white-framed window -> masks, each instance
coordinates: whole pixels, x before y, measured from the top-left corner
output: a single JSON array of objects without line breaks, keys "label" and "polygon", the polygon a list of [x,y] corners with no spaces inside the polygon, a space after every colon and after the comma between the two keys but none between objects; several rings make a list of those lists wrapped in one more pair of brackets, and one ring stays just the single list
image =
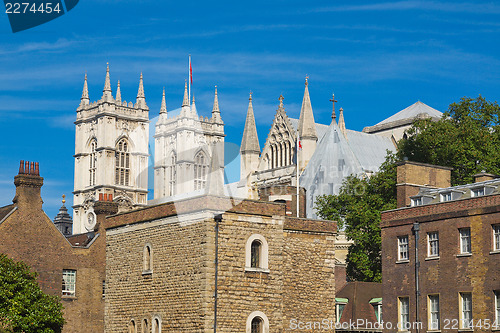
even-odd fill
[{"label": "white-framed window", "polygon": [[460,309],[460,328],[463,329],[467,329],[472,328],[472,294],[467,292],[463,292],[465,293],[460,293],[460,305],[459,303]]},{"label": "white-framed window", "polygon": [[63,269],[62,282],[62,295],[65,296],[75,296],[76,286],[76,270],[71,270],[65,269],[64,271]]},{"label": "white-framed window", "polygon": [[195,185],[194,189],[197,190],[204,189],[206,185],[207,176],[208,168],[208,160],[203,151],[201,151],[196,154],[195,158],[194,173],[194,185]]},{"label": "white-framed window", "polygon": [[118,143],[116,147],[115,156],[115,184],[120,185],[129,186],[130,170],[130,160],[129,145],[126,139],[122,138]]},{"label": "white-framed window", "polygon": [[460,253],[463,254],[470,254],[471,252],[471,232],[470,228],[461,228],[460,230],[459,228],[460,240]]},{"label": "white-framed window", "polygon": [[150,273],[152,272],[153,266],[153,259],[152,248],[151,244],[148,243],[144,246],[143,251],[143,274]]},{"label": "white-framed window", "polygon": [[500,327],[500,290],[497,290],[494,292],[495,296],[495,320],[497,324],[497,328]]},{"label": "white-framed window", "polygon": [[485,195],[485,188],[483,187],[479,187],[477,188],[473,188],[471,191],[471,195],[472,197],[476,197]]},{"label": "white-framed window", "polygon": [[172,152],[172,154],[170,160],[171,166],[170,164],[169,171],[169,195],[171,195],[171,196],[176,194],[175,187],[176,189],[177,170],[176,166],[177,160],[177,156],[175,152]]},{"label": "white-framed window", "polygon": [[493,250],[496,251],[500,251],[500,224],[496,224],[498,225],[492,225],[493,239]]},{"label": "white-framed window", "polygon": [[152,333],[161,333],[161,320],[159,316],[155,316],[153,319],[152,324]]},{"label": "white-framed window", "polygon": [[252,234],[247,240],[245,248],[246,255],[245,258],[245,269],[252,271],[268,271],[268,244],[266,240],[262,235],[258,234]]},{"label": "white-framed window", "polygon": [[375,315],[378,323],[382,323],[382,299],[380,298],[375,298],[371,300],[370,299],[370,304],[373,306]]},{"label": "white-framed window", "polygon": [[423,204],[422,197],[418,197],[416,198],[412,198],[411,201],[411,206],[419,206]]},{"label": "white-framed window", "polygon": [[336,303],[335,302],[336,321],[337,323],[340,322],[343,312],[348,302],[348,299],[346,298],[337,298],[335,299]]},{"label": "white-framed window", "polygon": [[405,261],[409,260],[409,252],[408,235],[404,235],[406,236],[399,236],[398,239],[398,260],[401,261]]},{"label": "white-framed window", "polygon": [[267,317],[263,312],[259,311],[254,311],[247,317],[246,326],[246,333],[269,333],[269,321]]},{"label": "white-framed window", "polygon": [[408,331],[410,327],[409,314],[409,297],[399,297],[398,300],[398,316],[399,314],[398,329],[400,331]]},{"label": "white-framed window", "polygon": [[132,319],[129,323],[128,328],[128,332],[131,333],[137,333],[137,327],[135,322],[136,321]]},{"label": "white-framed window", "polygon": [[435,257],[439,256],[439,236],[438,232],[430,232],[427,234],[428,238],[428,257]]},{"label": "white-framed window", "polygon": [[451,201],[452,199],[452,193],[450,192],[445,192],[440,194],[440,201],[442,202]]},{"label": "white-framed window", "polygon": [[439,295],[429,295],[428,298],[428,317],[429,321],[428,324],[429,330],[439,330],[440,328],[440,318],[439,299]]},{"label": "white-framed window", "polygon": [[144,318],[142,322],[142,333],[149,333],[149,323],[147,318]]},{"label": "white-framed window", "polygon": [[91,142],[90,146],[89,165],[89,185],[92,186],[96,184],[96,168],[97,154],[96,156],[97,143],[95,139]]}]

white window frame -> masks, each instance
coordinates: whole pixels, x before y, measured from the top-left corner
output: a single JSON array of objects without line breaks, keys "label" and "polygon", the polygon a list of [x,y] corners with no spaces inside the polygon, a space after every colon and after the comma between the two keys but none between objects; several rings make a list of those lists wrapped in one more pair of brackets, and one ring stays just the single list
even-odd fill
[{"label": "white window frame", "polygon": [[439,257],[439,234],[436,230],[435,232],[431,232],[427,233],[428,252],[427,254],[429,258],[434,257]]},{"label": "white window frame", "polygon": [[268,318],[263,312],[259,311],[254,311],[247,317],[246,326],[246,333],[251,333],[251,326],[252,320],[256,317],[257,317],[261,318],[263,322],[262,329],[262,333],[269,333],[269,322]]},{"label": "white window frame", "polygon": [[434,294],[432,295],[428,295],[428,329],[431,331],[435,331],[440,330],[440,311],[439,296],[438,294]]},{"label": "white window frame", "polygon": [[398,236],[398,261],[409,261],[409,239],[408,235],[403,235],[405,236]]},{"label": "white window frame", "polygon": [[410,330],[408,328],[410,324],[410,317],[409,319],[410,314],[409,297],[398,297],[398,331],[406,331]]},{"label": "white window frame", "polygon": [[422,197],[418,197],[416,198],[412,198],[411,201],[411,205],[412,207],[416,206],[420,206],[423,205],[423,201]]},{"label": "white window frame", "polygon": [[471,197],[477,197],[484,196],[485,194],[485,187],[479,187],[471,189]]},{"label": "white window frame", "polygon": [[460,241],[460,253],[463,254],[471,254],[471,229],[469,228],[461,228],[459,229]]},{"label": "white window frame", "polygon": [[[247,239],[245,247],[245,271],[258,271],[269,272],[268,265],[268,252],[269,250],[267,240],[262,235],[258,234],[253,234]],[[259,241],[260,243],[259,263],[258,267],[252,267],[251,263],[252,261],[252,243],[255,241]]]},{"label": "white window frame", "polygon": [[442,192],[444,193],[440,193],[440,201],[443,202],[451,201],[452,199],[452,192]]},{"label": "white window frame", "polygon": [[[473,313],[472,302],[472,293],[468,292],[460,292],[459,295],[459,302],[460,300],[459,309],[460,309],[459,314],[459,328],[462,329],[472,329],[472,318]],[[469,303],[468,305],[466,304]]]},{"label": "white window frame", "polygon": [[500,224],[492,225],[493,247],[493,251],[500,251]]},{"label": "white window frame", "polygon": [[62,281],[62,295],[65,296],[74,297],[76,294],[76,270],[66,269],[63,270]]},{"label": "white window frame", "polygon": [[497,323],[497,327],[493,327],[493,329],[499,329],[500,327],[500,290],[496,290],[495,292],[494,290],[495,298],[495,322]]},{"label": "white window frame", "polygon": [[336,322],[339,323],[342,316],[343,312],[344,311],[346,306],[349,303],[343,302],[336,302],[335,307]]},{"label": "white window frame", "polygon": [[382,302],[378,302],[380,303],[375,303],[371,305],[375,308],[374,309],[376,318],[378,323],[381,324],[382,322]]}]

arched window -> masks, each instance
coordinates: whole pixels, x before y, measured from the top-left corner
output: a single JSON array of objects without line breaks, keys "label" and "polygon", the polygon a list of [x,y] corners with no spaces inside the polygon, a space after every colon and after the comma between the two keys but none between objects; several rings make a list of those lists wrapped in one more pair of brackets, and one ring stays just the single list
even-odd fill
[{"label": "arched window", "polygon": [[129,323],[128,328],[128,332],[131,333],[137,333],[137,331],[136,324],[134,320],[131,320]]},{"label": "arched window", "polygon": [[208,167],[208,161],[205,155],[201,150],[200,152],[196,154],[195,158],[194,173],[194,188],[195,190],[204,189],[206,184],[207,175]]},{"label": "arched window", "polygon": [[268,272],[268,244],[265,238],[261,235],[257,234],[252,234],[247,240],[245,248],[246,255],[245,258],[245,269],[249,271],[259,271]]},{"label": "arched window", "polygon": [[261,263],[260,261],[262,244],[261,243],[259,240],[254,240],[251,245],[251,267],[253,268],[257,268],[261,267]]},{"label": "arched window", "polygon": [[143,273],[150,273],[152,270],[152,262],[153,258],[152,253],[152,248],[150,244],[146,244],[144,247],[143,252]]},{"label": "arched window", "polygon": [[248,316],[246,324],[246,333],[269,333],[269,321],[267,317],[263,312],[259,311],[254,311]]},{"label": "arched window", "polygon": [[155,317],[153,320],[152,329],[152,333],[161,333],[161,321],[159,317]]},{"label": "arched window", "polygon": [[92,140],[91,144],[90,145],[89,166],[89,185],[92,186],[96,184],[96,152],[97,144],[96,140]]},{"label": "arched window", "polygon": [[177,157],[175,152],[172,152],[172,153],[170,161],[170,165],[169,170],[170,168],[169,175],[169,195],[175,195],[176,181],[177,174],[176,171],[176,167]]},{"label": "arched window", "polygon": [[117,145],[115,155],[115,184],[120,185],[129,186],[130,169],[130,160],[129,145],[126,139],[121,139]]},{"label": "arched window", "polygon": [[149,333],[149,324],[147,318],[144,318],[142,324],[142,333]]}]

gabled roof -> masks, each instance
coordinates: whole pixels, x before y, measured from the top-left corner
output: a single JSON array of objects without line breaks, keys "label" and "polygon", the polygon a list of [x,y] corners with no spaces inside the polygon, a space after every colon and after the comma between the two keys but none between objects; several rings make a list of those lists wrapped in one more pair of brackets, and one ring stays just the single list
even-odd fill
[{"label": "gabled roof", "polygon": [[419,101],[404,109],[400,111],[388,118],[376,124],[376,125],[380,125],[390,123],[396,121],[409,119],[413,120],[414,118],[425,114],[431,117],[437,118],[441,118],[443,113]]},{"label": "gabled roof", "polygon": [[0,223],[1,223],[3,219],[11,213],[15,208],[16,207],[15,204],[11,204],[6,206],[0,207]]}]

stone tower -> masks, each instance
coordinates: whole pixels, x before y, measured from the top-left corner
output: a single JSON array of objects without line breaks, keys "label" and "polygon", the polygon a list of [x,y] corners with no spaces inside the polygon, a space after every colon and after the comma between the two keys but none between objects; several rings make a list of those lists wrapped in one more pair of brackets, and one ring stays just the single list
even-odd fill
[{"label": "stone tower", "polygon": [[250,93],[248,108],[246,118],[245,126],[242,139],[240,150],[241,156],[240,179],[244,179],[251,173],[256,170],[257,170],[259,161],[260,151],[260,147],[257,132],[252,102],[252,96]]},{"label": "stone tower", "polygon": [[73,218],[73,233],[76,234],[94,230],[96,221],[93,206],[100,194],[105,194],[119,204],[120,211],[147,205],[148,182],[147,177],[148,156],[149,110],[145,100],[142,72],[141,73],[138,92],[135,103],[122,101],[119,81],[115,99],[112,94],[109,69],[108,65],[106,72],[105,82],[102,97],[98,101],[90,103],[86,75],[80,104],[77,110],[75,148],[75,168]]},{"label": "stone tower", "polygon": [[315,122],[308,89],[308,80],[306,76],[305,84],[305,88],[299,121],[298,126],[299,137],[301,148],[301,150],[299,146],[299,170],[302,171],[306,166],[309,161],[315,150],[318,139]]},{"label": "stone tower", "polygon": [[65,199],[65,195],[63,195],[62,205],[59,211],[59,212],[54,219],[53,222],[61,233],[65,236],[70,236],[72,233],[73,225],[73,221],[71,217],[68,212],[68,210],[65,205],[66,200]]},{"label": "stone tower", "polygon": [[221,117],[218,103],[217,88],[215,86],[215,94],[211,118],[198,116],[194,96],[191,105],[189,101],[187,83],[185,83],[184,96],[180,114],[173,117],[168,116],[164,95],[160,115],[155,130],[154,197],[156,199],[205,189],[213,149],[218,149],[219,168],[223,169],[224,161],[224,124]]}]

